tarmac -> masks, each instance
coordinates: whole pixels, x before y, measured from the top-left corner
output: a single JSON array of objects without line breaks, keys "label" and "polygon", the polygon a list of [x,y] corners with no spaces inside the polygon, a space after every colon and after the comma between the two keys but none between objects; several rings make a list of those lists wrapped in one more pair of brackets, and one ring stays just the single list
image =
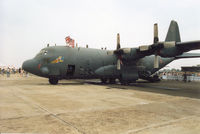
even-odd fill
[{"label": "tarmac", "polygon": [[186,83],[178,81],[162,81],[159,83],[150,83],[142,81],[126,86],[118,84],[110,85],[112,84],[103,85],[97,80],[63,80],[57,85],[49,85],[48,79],[32,76],[26,77],[14,76],[12,74],[10,78],[0,76],[0,133],[19,133],[50,134],[132,134],[200,134],[200,83],[194,82]]}]

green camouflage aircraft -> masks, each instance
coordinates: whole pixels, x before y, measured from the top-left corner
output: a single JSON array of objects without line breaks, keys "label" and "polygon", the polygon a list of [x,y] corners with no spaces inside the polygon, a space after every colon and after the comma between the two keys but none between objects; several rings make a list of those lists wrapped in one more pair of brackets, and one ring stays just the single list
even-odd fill
[{"label": "green camouflage aircraft", "polygon": [[110,83],[115,83],[116,78],[117,80],[118,78],[121,84],[127,84],[135,81],[139,79],[143,79],[151,81],[159,81],[158,77],[153,75],[156,72],[174,60],[184,58],[195,58],[200,57],[200,54],[196,53],[185,53],[192,50],[200,49],[200,40],[196,41],[185,42],[181,42],[178,25],[176,21],[171,21],[165,41],[160,42],[158,36],[158,29],[157,24],[154,24],[154,37],[153,44],[140,46],[136,48],[120,48],[120,38],[118,33],[117,36],[117,46],[115,51],[107,50],[87,48],[77,47],[74,48],[66,46],[54,46],[43,48],[33,59],[25,61],[21,67],[26,71],[39,76],[49,78],[49,83],[54,85],[58,83],[58,80],[65,79],[101,79],[102,83],[106,83],[107,81]]}]

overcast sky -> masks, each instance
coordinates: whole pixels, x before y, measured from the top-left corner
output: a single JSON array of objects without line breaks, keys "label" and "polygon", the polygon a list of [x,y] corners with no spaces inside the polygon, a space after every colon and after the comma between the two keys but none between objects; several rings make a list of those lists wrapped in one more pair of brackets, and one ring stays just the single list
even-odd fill
[{"label": "overcast sky", "polygon": [[[159,36],[160,40],[164,40],[171,20],[175,20],[178,22],[182,41],[200,40],[200,1],[198,0],[0,0],[0,65],[13,65],[19,67],[23,61],[34,57],[42,48],[46,47],[46,43],[61,45],[65,45],[65,41],[64,38],[69,35],[81,46],[85,47],[86,43],[91,48],[97,48],[106,47],[109,49],[116,49],[116,34],[120,32],[121,40],[121,47],[136,47],[143,45],[151,44],[153,39],[153,24],[157,22],[159,27]],[[188,66],[200,64],[200,59],[186,59],[172,62],[169,66],[170,67],[180,68],[180,66]],[[196,52],[200,52],[200,51],[193,51]]]}]

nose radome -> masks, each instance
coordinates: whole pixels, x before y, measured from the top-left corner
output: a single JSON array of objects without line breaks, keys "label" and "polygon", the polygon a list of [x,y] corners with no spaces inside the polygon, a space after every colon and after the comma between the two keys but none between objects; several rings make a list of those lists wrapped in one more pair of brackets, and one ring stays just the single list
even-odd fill
[{"label": "nose radome", "polygon": [[34,74],[37,70],[37,62],[33,59],[29,60],[27,60],[23,62],[22,67],[22,69],[26,71]]},{"label": "nose radome", "polygon": [[23,70],[28,71],[29,70],[28,67],[29,69],[29,64],[30,60],[27,60],[23,62],[22,67]]}]

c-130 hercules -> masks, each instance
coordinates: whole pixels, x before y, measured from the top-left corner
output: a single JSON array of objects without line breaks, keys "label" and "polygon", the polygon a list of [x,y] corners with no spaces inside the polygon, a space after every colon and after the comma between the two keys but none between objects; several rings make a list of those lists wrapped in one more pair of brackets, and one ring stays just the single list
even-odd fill
[{"label": "c-130 hercules", "polygon": [[139,78],[151,81],[156,81],[159,79],[157,77],[153,77],[153,74],[174,60],[182,58],[193,58],[200,57],[200,54],[194,53],[185,53],[191,50],[200,49],[200,40],[196,41],[185,42],[181,42],[178,25],[176,21],[171,21],[166,38],[164,42],[160,42],[158,36],[158,29],[157,24],[154,24],[154,37],[153,44],[140,46],[136,48],[120,48],[120,38],[118,33],[117,36],[117,49],[112,51],[108,50],[85,48],[77,47],[73,48],[66,46],[54,46],[43,48],[33,59],[25,61],[22,66],[24,70],[36,75],[43,77],[49,78],[49,83],[56,85],[58,82],[58,80],[65,79],[95,79],[100,78],[103,84],[109,81],[109,83],[115,83],[116,78],[117,80],[118,78],[121,84],[126,84],[137,81]]}]

